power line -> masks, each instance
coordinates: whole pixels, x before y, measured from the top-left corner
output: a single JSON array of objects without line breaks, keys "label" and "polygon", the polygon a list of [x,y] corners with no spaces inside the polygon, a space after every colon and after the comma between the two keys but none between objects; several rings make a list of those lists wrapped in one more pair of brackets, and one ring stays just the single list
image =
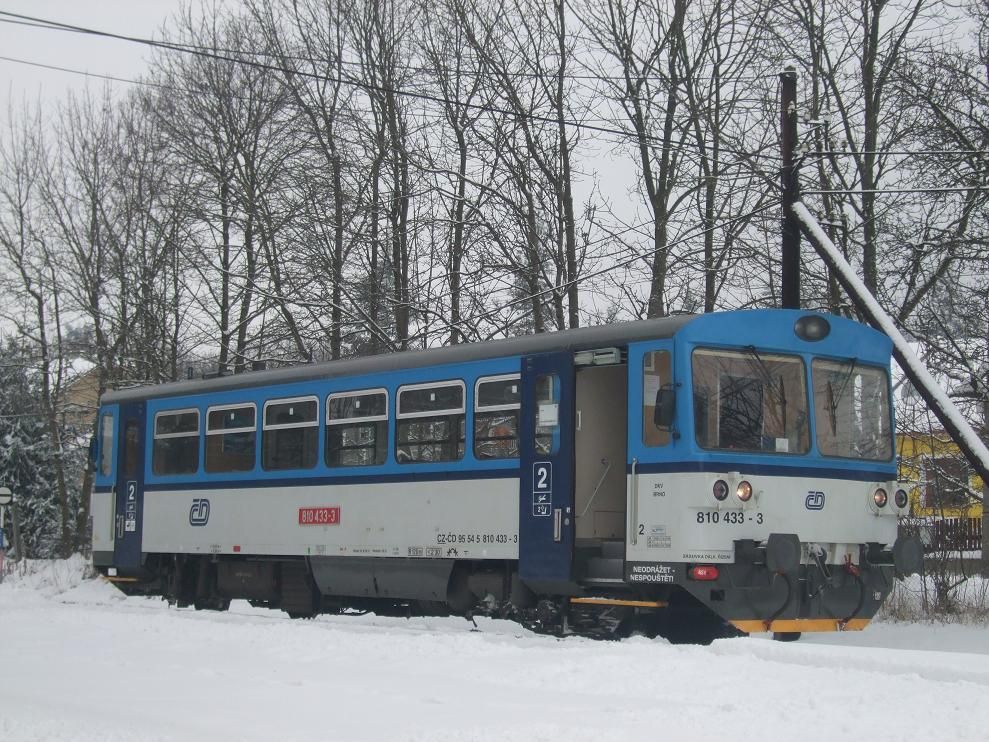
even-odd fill
[{"label": "power line", "polygon": [[[188,87],[156,82],[144,79],[125,78],[107,74],[91,72],[84,70],[43,63],[31,60],[0,55],[0,60],[23,65],[81,76],[136,86],[189,94],[201,94],[203,90]],[[227,96],[231,99],[246,102],[274,103],[274,99],[258,96],[253,98],[231,93]],[[417,115],[436,121],[445,121],[448,117],[443,113],[436,111],[419,111]],[[348,110],[356,113],[367,114],[374,113],[370,109],[351,106]],[[636,135],[631,132],[627,132],[620,139],[626,139]],[[728,165],[736,164],[742,160],[735,160]],[[6,22],[0,19],[0,23]]]},{"label": "power line", "polygon": [[989,186],[975,186],[971,187],[953,187],[933,188],[903,189],[899,188],[855,190],[851,189],[813,190],[807,190],[801,189],[801,193],[805,195],[820,195],[835,194],[839,195],[890,194],[894,195],[901,194],[930,193],[966,193],[974,191],[979,192],[989,192]]},{"label": "power line", "polygon": [[[439,95],[403,90],[364,81],[346,79],[330,75],[320,74],[231,57],[212,50],[197,49],[174,43],[120,34],[0,10],[0,16],[28,22],[44,29],[60,30],[135,43],[143,45],[241,65],[282,74],[289,74],[305,78],[342,85],[347,85],[373,92],[420,100],[505,116],[518,120],[526,120],[557,125],[618,136],[626,138],[664,144],[661,138],[620,129],[600,126],[538,114],[530,111],[524,112],[483,104],[470,103]],[[776,157],[756,152],[743,152],[722,147],[722,151],[744,157]]]},{"label": "power line", "polygon": [[805,156],[856,156],[879,155],[906,156],[930,156],[953,155],[989,155],[989,150],[922,150],[908,151],[886,150],[864,151],[853,151],[844,150],[840,151],[815,151],[807,152]]},{"label": "power line", "polygon": [[[167,42],[175,46],[194,51],[201,51],[269,58],[274,57],[282,57],[289,60],[333,64],[339,63],[349,67],[363,67],[363,62],[345,59],[333,60],[324,57],[302,56],[291,54],[274,54],[270,52],[224,47],[211,47],[185,42]],[[47,30],[59,30],[69,32],[78,32],[75,28],[64,24],[37,19],[37,22],[9,19],[0,19],[0,23]],[[624,81],[626,76],[601,73],[585,74],[568,73],[564,79],[575,81]],[[451,72],[451,68],[444,66],[422,66],[407,64],[393,64],[394,69],[417,73],[429,73],[438,71]],[[733,77],[725,83],[744,82],[753,82],[777,76],[775,73],[751,77]],[[665,76],[657,74],[636,74],[630,76],[636,80],[649,80],[664,81]],[[519,70],[512,73],[516,76],[537,79],[544,77],[538,73]]]},{"label": "power line", "polygon": [[551,287],[541,291],[518,298],[468,319],[464,319],[456,323],[449,323],[432,330],[441,332],[484,319],[517,305],[551,294],[562,291],[572,286],[602,275],[619,268],[628,266],[640,260],[644,260],[662,250],[668,250],[690,240],[707,233],[750,218],[762,212],[781,205],[782,200],[774,199],[768,203],[756,208],[745,214],[729,219],[692,233],[658,248],[651,249],[633,256],[608,267]]},{"label": "power line", "polygon": [[191,90],[145,80],[137,80],[118,77],[106,74],[94,73],[83,70],[70,68],[0,55],[0,60],[23,65],[100,79],[127,84],[150,87],[167,90],[187,92],[193,92]]}]

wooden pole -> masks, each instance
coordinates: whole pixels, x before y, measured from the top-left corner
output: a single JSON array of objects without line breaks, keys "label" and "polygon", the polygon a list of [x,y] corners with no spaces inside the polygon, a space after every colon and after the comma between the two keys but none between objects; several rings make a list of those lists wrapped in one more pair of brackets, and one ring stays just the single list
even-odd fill
[{"label": "wooden pole", "polygon": [[794,66],[789,66],[780,74],[781,84],[780,112],[781,118],[781,179],[783,208],[781,269],[781,304],[783,308],[800,309],[800,224],[792,212],[792,206],[800,198],[798,174],[795,156],[797,141],[797,74]]}]

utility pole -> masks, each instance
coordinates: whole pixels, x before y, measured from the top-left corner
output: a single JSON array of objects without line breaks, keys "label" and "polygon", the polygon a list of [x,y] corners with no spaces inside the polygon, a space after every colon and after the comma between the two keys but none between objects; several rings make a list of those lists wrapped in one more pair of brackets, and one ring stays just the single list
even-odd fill
[{"label": "utility pole", "polygon": [[[982,572],[983,576],[989,576],[989,481],[983,479],[982,495],[983,493],[981,522],[982,552]],[[984,397],[982,407],[983,416],[982,439],[986,440],[989,433],[989,397],[984,396],[987,394],[984,381],[979,386]]]},{"label": "utility pole", "polygon": [[[989,447],[989,327],[986,327],[986,357],[984,357],[981,378],[972,379],[972,386],[975,392],[982,395],[982,439]],[[989,575],[989,478],[982,477],[982,575]]]},{"label": "utility pole", "polygon": [[783,308],[800,309],[800,225],[791,208],[799,199],[799,184],[795,153],[797,142],[797,74],[794,66],[789,66],[780,74],[781,86],[780,111],[782,164],[781,169],[782,203],[783,214],[782,227],[782,252],[781,303]]}]

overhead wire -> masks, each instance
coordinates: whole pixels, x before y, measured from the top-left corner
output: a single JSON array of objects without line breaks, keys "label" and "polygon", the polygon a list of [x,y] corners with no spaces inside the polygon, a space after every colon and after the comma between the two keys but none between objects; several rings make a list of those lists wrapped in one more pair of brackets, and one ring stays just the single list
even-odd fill
[{"label": "overhead wire", "polygon": [[989,150],[879,150],[865,151],[843,150],[827,150],[823,151],[811,151],[806,153],[807,156],[860,156],[877,155],[900,156],[928,156],[951,155],[989,155]]},{"label": "overhead wire", "polygon": [[[0,61],[2,61],[80,76],[141,87],[190,94],[199,94],[204,91],[190,87],[158,82],[150,79],[135,79],[94,72],[2,55],[0,55]],[[417,112],[417,116],[436,121],[446,121],[448,117],[444,113],[424,109]],[[233,100],[248,102],[273,103],[273,100],[259,96],[250,97],[231,93],[227,97]],[[355,113],[372,114],[372,109],[357,107],[350,103],[348,110]],[[623,141],[635,135],[631,131],[619,138]],[[776,157],[759,152],[758,155],[764,157]],[[594,121],[605,122],[605,119],[590,119]],[[604,137],[607,141],[610,134]],[[0,23],[5,22],[0,18]]]},{"label": "overhead wire", "polygon": [[[169,44],[191,50],[243,55],[257,57],[276,57],[271,52],[227,47],[213,47],[185,42],[168,42]],[[68,32],[79,32],[65,24],[39,19],[35,21],[17,20],[13,18],[0,19],[0,23],[23,26],[45,30],[60,30]],[[349,59],[332,60],[324,57],[302,56],[295,54],[286,54],[278,56],[289,60],[333,64],[339,63],[349,67],[361,67],[364,63]],[[569,73],[564,77],[568,80],[583,81],[623,81],[625,76],[600,73],[588,74],[579,74]],[[391,64],[395,69],[412,73],[451,72],[452,68],[445,66],[423,66],[408,64]],[[767,75],[747,77],[732,77],[729,82],[753,82],[777,76],[777,72]],[[538,73],[518,70],[512,73],[518,77],[539,79],[544,76]],[[659,74],[635,75],[636,79],[661,81],[666,78]]]},{"label": "overhead wire", "polygon": [[[208,48],[191,48],[185,45],[108,32],[4,11],[0,11],[0,15],[44,29],[61,30],[121,40],[148,46],[280,73],[290,73],[298,76],[352,86],[362,89],[464,108],[557,125],[561,123],[558,117],[543,116],[529,111],[524,112],[485,104],[475,104],[433,94],[404,90],[363,81],[349,80],[333,76],[287,69],[282,65],[265,64],[227,56]],[[576,285],[647,258],[660,250],[671,248],[704,233],[753,216],[777,205],[777,200],[736,218],[703,229],[660,247],[638,254],[607,267],[529,295],[517,298],[471,319],[443,326],[443,331],[488,317],[522,303],[564,290]],[[572,120],[562,122],[564,126],[640,140],[661,141],[659,138],[619,129],[597,126]],[[759,156],[758,153],[744,152],[722,147],[723,152],[739,155],[744,158]],[[111,76],[93,75],[102,78],[117,81],[159,86],[155,83],[125,80]],[[60,69],[54,66],[33,63],[39,66]],[[7,57],[7,61],[26,62]],[[63,71],[77,72],[61,67]]]},{"label": "overhead wire", "polygon": [[924,193],[956,193],[989,192],[989,185],[985,186],[957,187],[922,188],[912,189],[908,188],[864,189],[801,189],[801,193],[807,195],[864,195],[868,194],[881,195],[894,195]]},{"label": "overhead wire", "polygon": [[[440,95],[399,89],[389,86],[301,70],[237,58],[201,48],[191,48],[182,44],[126,35],[0,10],[0,16],[36,24],[38,28],[66,31],[105,38],[109,38],[236,64],[283,74],[289,73],[304,78],[350,86],[373,92],[420,100],[501,115],[515,119],[545,123],[616,136],[637,141],[646,141],[670,146],[659,137],[617,128],[600,126],[554,116],[547,116],[528,111],[520,111],[487,104],[471,103]],[[723,147],[721,151],[750,158],[759,157],[780,158],[760,152],[745,152]]]},{"label": "overhead wire", "polygon": [[642,252],[605,268],[573,279],[537,292],[520,297],[485,312],[475,317],[444,325],[439,328],[432,328],[434,332],[458,328],[469,322],[477,322],[517,305],[551,294],[564,291],[570,287],[600,276],[622,267],[644,260],[661,251],[670,249],[702,235],[723,228],[727,225],[749,219],[763,212],[781,205],[781,199],[775,199],[739,216],[724,220],[704,229],[700,229],[659,247]]}]

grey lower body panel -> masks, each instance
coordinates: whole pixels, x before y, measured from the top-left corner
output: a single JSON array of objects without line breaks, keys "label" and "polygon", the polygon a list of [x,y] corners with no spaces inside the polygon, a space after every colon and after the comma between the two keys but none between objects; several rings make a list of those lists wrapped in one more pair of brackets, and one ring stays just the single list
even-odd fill
[{"label": "grey lower body panel", "polygon": [[410,600],[446,601],[451,572],[454,565],[454,560],[438,559],[413,559],[362,557],[311,557],[310,561],[313,577],[322,595]]},{"label": "grey lower body panel", "polygon": [[112,551],[92,551],[92,562],[95,567],[106,567],[113,566],[114,552]]}]

